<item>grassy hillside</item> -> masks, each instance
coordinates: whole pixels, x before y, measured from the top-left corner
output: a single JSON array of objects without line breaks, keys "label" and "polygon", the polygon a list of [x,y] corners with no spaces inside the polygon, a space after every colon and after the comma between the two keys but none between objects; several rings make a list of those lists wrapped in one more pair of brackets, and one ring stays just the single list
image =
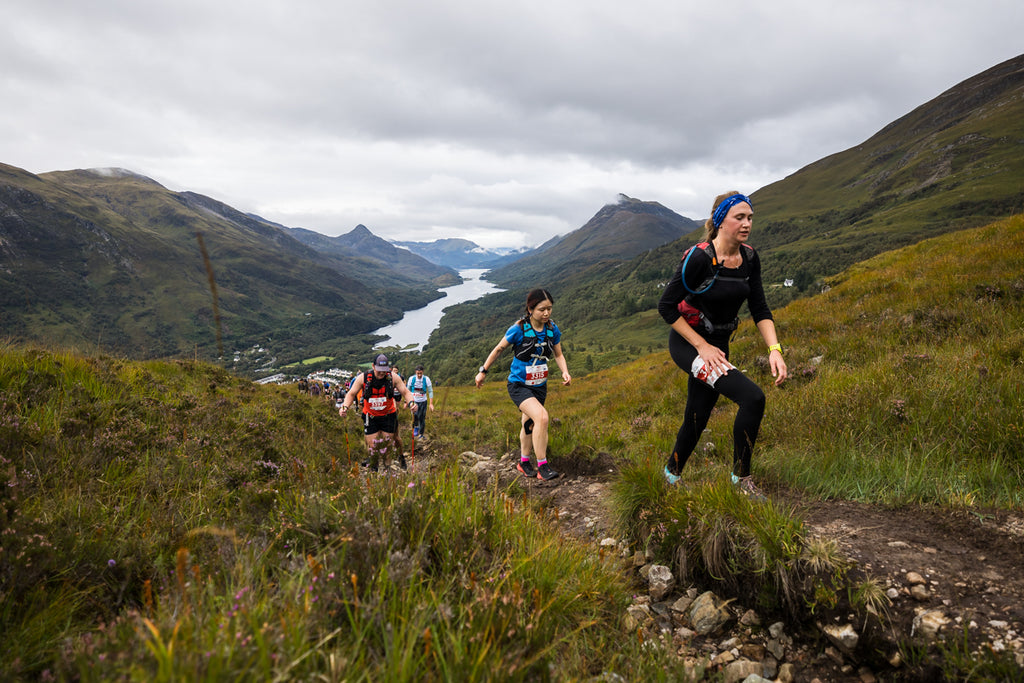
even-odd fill
[{"label": "grassy hillside", "polygon": [[198,194],[171,192],[152,180],[125,172],[74,171],[35,175],[0,164],[0,312],[5,333],[17,339],[104,350],[139,358],[196,355],[209,359],[261,343],[286,360],[318,355],[323,346],[335,353],[339,345],[401,317],[403,310],[424,305],[437,295],[428,279],[397,274],[376,264],[325,256],[287,236],[281,229]]},{"label": "grassy hillside", "polygon": [[[663,652],[622,636],[619,618],[634,589],[614,559],[581,542],[559,536],[549,515],[517,481],[507,488],[483,487],[456,465],[464,450],[500,455],[512,448],[518,421],[497,374],[482,388],[437,386],[430,458],[420,457],[415,476],[364,480],[352,465],[363,454],[358,421],[340,419],[329,405],[288,388],[258,387],[210,366],[188,362],[132,362],[9,345],[0,349],[0,513],[5,531],[0,541],[0,676],[6,680],[57,678],[84,680],[140,679],[581,680],[608,671],[643,680],[670,680]],[[1024,395],[1024,281],[1017,246],[1024,237],[1024,215],[877,256],[831,279],[828,292],[790,304],[776,315],[792,378],[782,389],[770,388],[763,346],[748,321],[738,330],[732,356],[739,367],[768,389],[768,410],[752,470],[761,483],[817,496],[901,504],[1024,509]],[[811,580],[814,596],[798,593],[814,574],[799,521],[781,505],[757,508],[726,490],[732,407],[716,409],[705,444],[684,472],[685,488],[668,490],[659,472],[679,423],[686,380],[661,350],[550,391],[552,462],[613,457],[621,469],[614,497],[621,536],[668,564],[687,556],[704,582],[722,587],[702,548],[719,547],[744,600],[756,599],[770,613],[798,618],[827,592],[851,596],[850,611],[867,608],[841,568],[826,582]]]},{"label": "grassy hillside", "polygon": [[[1021,507],[1024,503],[1024,433],[1019,425],[1024,399],[1024,281],[1018,245],[1024,237],[1024,215],[983,227],[957,232],[877,256],[826,281],[829,291],[788,304],[774,315],[792,378],[781,389],[769,389],[764,443],[754,472],[822,495],[855,499]],[[664,338],[655,353],[582,378],[571,387],[552,389],[552,410],[563,417],[566,429],[553,437],[555,453],[573,450],[578,442],[615,453],[651,451],[654,463],[668,453],[677,430],[686,378],[669,359]],[[732,342],[733,361],[764,387],[770,385],[764,344],[750,319],[743,321]],[[723,403],[712,418],[712,440],[719,453],[728,452],[733,409]],[[505,391],[500,374],[492,373],[482,392],[498,401]],[[639,433],[626,425],[642,425]],[[578,363],[569,355],[570,370]],[[616,345],[615,335],[604,343]]]},{"label": "grassy hillside", "polygon": [[527,680],[545,676],[553,659],[566,671],[585,672],[625,657],[636,647],[618,648],[617,614],[627,596],[614,563],[596,560],[583,546],[559,543],[542,510],[520,509],[514,491],[481,493],[459,474],[450,457],[439,457],[437,474],[421,479],[364,481],[353,464],[364,454],[359,420],[341,420],[328,404],[288,389],[258,387],[207,365],[183,362],[129,362],[5,346],[0,353],[0,440],[4,451],[0,508],[5,533],[0,541],[0,631],[6,644],[0,657],[0,678],[110,680],[126,675],[147,680],[236,680],[307,679],[326,674],[361,680],[484,679]]},{"label": "grassy hillside", "polygon": [[769,255],[765,262],[766,281],[779,281],[805,270],[817,277],[833,274],[872,255],[944,233],[977,226],[1024,211],[1024,54],[960,83],[892,123],[861,144],[818,161],[754,193],[758,245]]}]

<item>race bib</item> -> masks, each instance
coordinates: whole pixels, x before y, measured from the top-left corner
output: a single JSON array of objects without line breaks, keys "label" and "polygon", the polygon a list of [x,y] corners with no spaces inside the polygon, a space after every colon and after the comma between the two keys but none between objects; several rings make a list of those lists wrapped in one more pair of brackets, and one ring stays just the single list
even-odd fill
[{"label": "race bib", "polygon": [[368,401],[370,409],[376,411],[380,411],[384,410],[387,406],[389,398],[385,397],[370,397]]},{"label": "race bib", "polygon": [[548,373],[548,367],[546,363],[527,366],[525,370],[525,385],[532,386],[543,384],[546,380]]}]

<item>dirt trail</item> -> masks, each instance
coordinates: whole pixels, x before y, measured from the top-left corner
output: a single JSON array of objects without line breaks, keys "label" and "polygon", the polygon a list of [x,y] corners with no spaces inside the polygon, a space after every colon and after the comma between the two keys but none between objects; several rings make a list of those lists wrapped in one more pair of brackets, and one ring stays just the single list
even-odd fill
[{"label": "dirt trail", "polygon": [[[804,501],[791,492],[767,491],[793,506],[809,532],[835,541],[844,555],[856,563],[857,570],[880,581],[891,597],[887,626],[891,643],[908,638],[916,630],[920,636],[922,612],[939,626],[939,637],[961,639],[966,628],[972,649],[982,645],[1015,653],[1024,679],[1024,546],[1024,517],[1020,514],[927,508],[890,508],[843,501]],[[563,476],[551,482],[530,481],[530,494],[542,504],[558,510],[560,524],[566,533],[595,542],[615,534],[606,500],[617,469],[612,455],[590,459],[559,458]],[[844,671],[833,661],[807,666],[797,680],[865,680],[863,670]],[[491,464],[477,466],[482,480],[498,477],[502,485],[520,476],[510,456],[486,452]],[[921,681],[936,672],[917,671]],[[899,680],[916,680],[905,671]]]}]

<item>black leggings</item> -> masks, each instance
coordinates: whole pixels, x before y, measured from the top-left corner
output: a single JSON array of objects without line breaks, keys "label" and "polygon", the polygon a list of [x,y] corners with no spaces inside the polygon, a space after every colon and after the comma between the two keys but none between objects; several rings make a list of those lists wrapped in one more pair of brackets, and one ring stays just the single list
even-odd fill
[{"label": "black leggings", "polygon": [[[667,463],[668,471],[678,475],[696,446],[720,394],[738,404],[738,409],[733,428],[734,449],[733,474],[740,477],[749,476],[752,451],[757,438],[766,403],[765,393],[739,370],[731,370],[717,381],[714,388],[693,377],[690,371],[693,362],[698,356],[696,349],[673,329],[669,339],[669,350],[673,361],[688,374],[688,391],[683,423],[679,429],[674,447]],[[728,358],[728,337],[712,338],[708,341],[723,350]]]}]

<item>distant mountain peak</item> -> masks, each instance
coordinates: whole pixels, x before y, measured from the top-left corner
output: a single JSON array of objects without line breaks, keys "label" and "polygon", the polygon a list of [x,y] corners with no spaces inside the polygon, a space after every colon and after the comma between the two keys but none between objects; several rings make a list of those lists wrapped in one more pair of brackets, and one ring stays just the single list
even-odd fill
[{"label": "distant mountain peak", "polygon": [[680,238],[698,227],[698,222],[679,215],[655,201],[648,201],[632,198],[620,193],[617,202],[606,204],[582,227],[560,238],[550,240],[529,255],[493,272],[490,277],[505,286],[518,285],[533,281],[557,282],[601,261],[622,261]]},{"label": "distant mountain peak", "polygon": [[493,268],[513,260],[529,249],[501,248],[484,248],[469,240],[462,238],[443,238],[428,242],[406,241],[396,241],[392,243],[413,252],[434,263],[457,269],[470,268]]}]

